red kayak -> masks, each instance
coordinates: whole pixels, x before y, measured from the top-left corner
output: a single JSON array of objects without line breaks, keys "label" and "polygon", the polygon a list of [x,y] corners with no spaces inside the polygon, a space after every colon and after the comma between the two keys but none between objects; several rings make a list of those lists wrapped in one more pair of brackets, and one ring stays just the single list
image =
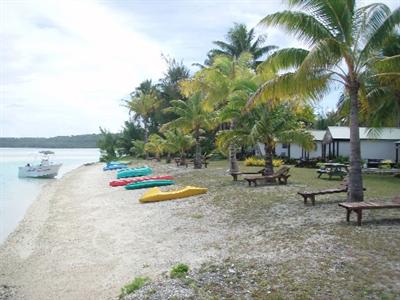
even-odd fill
[{"label": "red kayak", "polygon": [[112,181],[108,184],[113,187],[120,186],[124,186],[128,184],[138,182],[150,180],[158,180],[162,179],[171,180],[175,179],[171,176],[167,175],[162,175],[164,176],[156,176],[138,177],[130,179],[125,179],[113,181]]}]

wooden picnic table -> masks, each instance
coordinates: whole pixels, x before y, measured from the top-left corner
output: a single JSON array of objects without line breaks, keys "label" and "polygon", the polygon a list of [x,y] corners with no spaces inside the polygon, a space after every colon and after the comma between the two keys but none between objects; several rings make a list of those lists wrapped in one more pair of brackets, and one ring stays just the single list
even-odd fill
[{"label": "wooden picnic table", "polygon": [[326,163],[316,172],[319,174],[318,177],[320,179],[323,174],[327,174],[329,176],[329,180],[330,179],[335,176],[337,176],[341,178],[342,179],[347,175],[348,171],[348,165],[339,163]]}]

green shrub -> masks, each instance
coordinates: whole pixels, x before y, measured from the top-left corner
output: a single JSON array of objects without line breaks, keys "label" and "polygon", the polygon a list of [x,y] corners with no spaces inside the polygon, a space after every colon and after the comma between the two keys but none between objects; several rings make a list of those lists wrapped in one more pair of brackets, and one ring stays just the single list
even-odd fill
[{"label": "green shrub", "polygon": [[185,277],[189,270],[189,266],[185,264],[180,263],[180,264],[175,265],[172,269],[170,273],[170,277],[173,278],[181,278]]},{"label": "green shrub", "polygon": [[343,156],[339,156],[333,159],[334,164],[335,163],[337,163],[348,164],[349,162],[349,157]]},{"label": "green shrub", "polygon": [[136,277],[133,281],[124,286],[121,290],[121,293],[119,297],[121,299],[127,295],[130,294],[144,286],[150,279],[147,277]]}]

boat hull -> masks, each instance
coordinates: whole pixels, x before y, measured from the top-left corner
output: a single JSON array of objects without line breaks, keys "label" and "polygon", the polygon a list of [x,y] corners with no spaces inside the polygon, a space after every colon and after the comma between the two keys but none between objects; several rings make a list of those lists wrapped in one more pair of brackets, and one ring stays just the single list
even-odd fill
[{"label": "boat hull", "polygon": [[139,177],[131,179],[124,179],[113,181],[112,181],[108,184],[113,187],[121,186],[125,186],[125,185],[137,182],[149,180],[158,180],[163,179],[167,180],[171,180],[175,179],[171,176],[167,175],[162,175],[164,176],[157,176],[143,177]]},{"label": "boat hull", "polygon": [[166,192],[162,192],[160,189],[156,187],[148,190],[139,200],[141,203],[154,202],[170,200],[189,197],[192,196],[207,193],[208,189],[206,188],[202,188],[190,186],[186,186],[185,188],[178,190]]},{"label": "boat hull", "polygon": [[129,190],[136,189],[147,188],[151,187],[160,186],[171,185],[175,183],[173,180],[146,180],[148,181],[143,181],[129,184],[125,186],[125,189]]},{"label": "boat hull", "polygon": [[108,164],[110,165],[106,165],[103,169],[103,171],[116,170],[122,169],[126,169],[129,167],[125,164]]},{"label": "boat hull", "polygon": [[31,166],[19,167],[18,170],[18,176],[22,178],[53,178],[57,175],[59,170],[62,165],[63,164],[50,164],[52,165],[36,166]]},{"label": "boat hull", "polygon": [[121,170],[117,172],[117,179],[132,177],[142,176],[146,176],[152,174],[152,169],[148,167],[144,167],[140,168],[133,168],[129,169]]}]

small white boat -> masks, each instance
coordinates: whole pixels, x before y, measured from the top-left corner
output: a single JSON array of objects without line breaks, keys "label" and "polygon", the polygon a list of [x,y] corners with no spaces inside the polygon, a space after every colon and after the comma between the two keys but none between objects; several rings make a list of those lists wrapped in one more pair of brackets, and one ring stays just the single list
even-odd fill
[{"label": "small white boat", "polygon": [[50,155],[55,153],[51,151],[40,151],[40,152],[43,156],[39,165],[30,165],[29,162],[26,166],[17,168],[19,169],[18,176],[20,177],[43,178],[53,178],[57,175],[59,170],[62,165],[63,164],[57,164],[50,162],[49,158],[49,154]]}]

